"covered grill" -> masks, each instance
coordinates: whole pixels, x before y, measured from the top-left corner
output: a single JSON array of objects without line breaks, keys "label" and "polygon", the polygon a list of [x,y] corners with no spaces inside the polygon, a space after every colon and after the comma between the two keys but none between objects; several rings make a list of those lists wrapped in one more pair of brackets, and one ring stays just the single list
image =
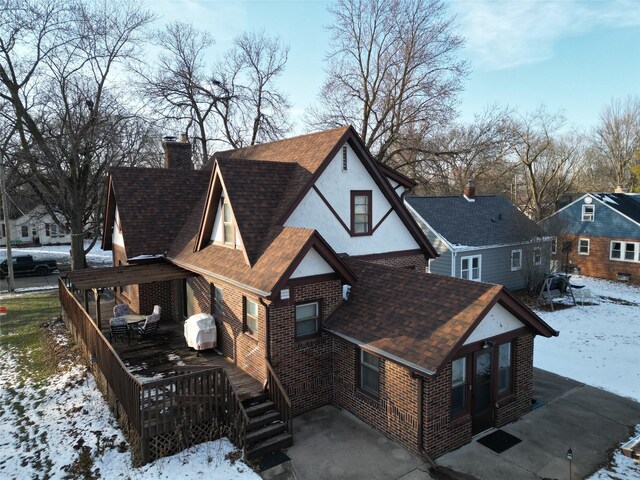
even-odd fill
[{"label": "covered grill", "polygon": [[186,320],[184,324],[184,334],[187,345],[196,350],[202,350],[214,348],[216,345],[217,333],[214,319],[210,314],[203,313],[193,315]]}]

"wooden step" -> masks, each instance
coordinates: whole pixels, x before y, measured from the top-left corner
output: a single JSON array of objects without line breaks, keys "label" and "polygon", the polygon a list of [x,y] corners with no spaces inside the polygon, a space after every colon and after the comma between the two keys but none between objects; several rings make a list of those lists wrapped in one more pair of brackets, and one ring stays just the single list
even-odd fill
[{"label": "wooden step", "polygon": [[253,405],[267,401],[268,401],[268,394],[266,393],[260,393],[262,394],[253,395],[252,397],[242,400],[241,404],[242,403],[244,407],[248,407]]},{"label": "wooden step", "polygon": [[266,412],[274,410],[274,403],[270,401],[267,401],[262,403],[256,404],[246,408],[246,412],[250,418],[266,413]]},{"label": "wooden step", "polygon": [[282,423],[274,423],[252,431],[247,433],[245,437],[246,445],[250,446],[255,443],[262,440],[273,437],[285,431],[286,429],[286,424]]},{"label": "wooden step", "polygon": [[292,437],[290,433],[285,432],[278,435],[259,442],[246,450],[246,456],[248,459],[260,457],[264,456],[290,446],[293,444]]},{"label": "wooden step", "polygon": [[280,420],[280,416],[278,412],[273,411],[249,419],[249,423],[247,429],[247,431],[253,430],[276,421]]}]

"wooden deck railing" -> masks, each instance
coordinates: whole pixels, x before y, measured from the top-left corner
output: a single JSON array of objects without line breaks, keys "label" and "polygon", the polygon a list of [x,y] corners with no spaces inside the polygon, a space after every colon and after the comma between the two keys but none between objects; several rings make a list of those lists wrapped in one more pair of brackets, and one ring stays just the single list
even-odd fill
[{"label": "wooden deck railing", "polygon": [[270,400],[274,403],[275,409],[280,415],[283,421],[287,426],[289,433],[293,434],[292,423],[292,404],[286,392],[272,366],[268,359],[266,359],[267,371],[267,376],[266,389]]},{"label": "wooden deck railing", "polygon": [[[59,296],[61,304],[78,337],[84,344],[91,361],[102,373],[119,406],[126,414],[129,425],[139,436],[142,459],[145,463],[165,454],[174,453],[174,437],[182,435],[178,448],[188,446],[189,441],[183,435],[188,431],[193,443],[206,440],[209,427],[216,422],[222,427],[236,446],[243,449],[246,429],[249,420],[246,412],[224,370],[219,367],[210,368],[186,367],[177,372],[175,376],[143,383],[132,375],[86,310],[61,279],[59,279]],[[153,452],[150,443],[154,437],[156,448]]]}]

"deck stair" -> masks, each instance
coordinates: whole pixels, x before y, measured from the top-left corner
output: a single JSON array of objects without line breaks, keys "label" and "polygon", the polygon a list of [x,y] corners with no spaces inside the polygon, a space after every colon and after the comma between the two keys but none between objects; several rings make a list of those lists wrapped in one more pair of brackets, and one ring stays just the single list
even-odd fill
[{"label": "deck stair", "polygon": [[247,459],[255,459],[276,452],[293,444],[292,436],[281,416],[275,409],[274,403],[268,399],[267,394],[262,394],[246,400],[242,402],[249,419],[245,434],[245,455]]}]

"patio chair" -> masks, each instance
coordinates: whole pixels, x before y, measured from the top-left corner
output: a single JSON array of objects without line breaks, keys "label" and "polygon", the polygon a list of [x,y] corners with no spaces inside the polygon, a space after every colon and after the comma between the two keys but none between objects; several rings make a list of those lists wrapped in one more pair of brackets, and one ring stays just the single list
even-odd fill
[{"label": "patio chair", "polygon": [[110,341],[117,340],[118,337],[126,337],[130,345],[130,335],[128,325],[126,318],[122,317],[115,317],[110,319]]},{"label": "patio chair", "polygon": [[139,342],[146,338],[155,338],[155,336],[159,327],[160,315],[155,313],[146,317],[146,320],[134,326],[132,330],[133,334],[139,336],[138,340]]},{"label": "patio chair", "polygon": [[161,315],[161,307],[158,305],[154,305],[153,311],[152,314],[154,314]]},{"label": "patio chair", "polygon": [[131,310],[127,304],[117,304],[119,305],[115,305],[113,309],[114,317],[120,317],[131,314]]}]

